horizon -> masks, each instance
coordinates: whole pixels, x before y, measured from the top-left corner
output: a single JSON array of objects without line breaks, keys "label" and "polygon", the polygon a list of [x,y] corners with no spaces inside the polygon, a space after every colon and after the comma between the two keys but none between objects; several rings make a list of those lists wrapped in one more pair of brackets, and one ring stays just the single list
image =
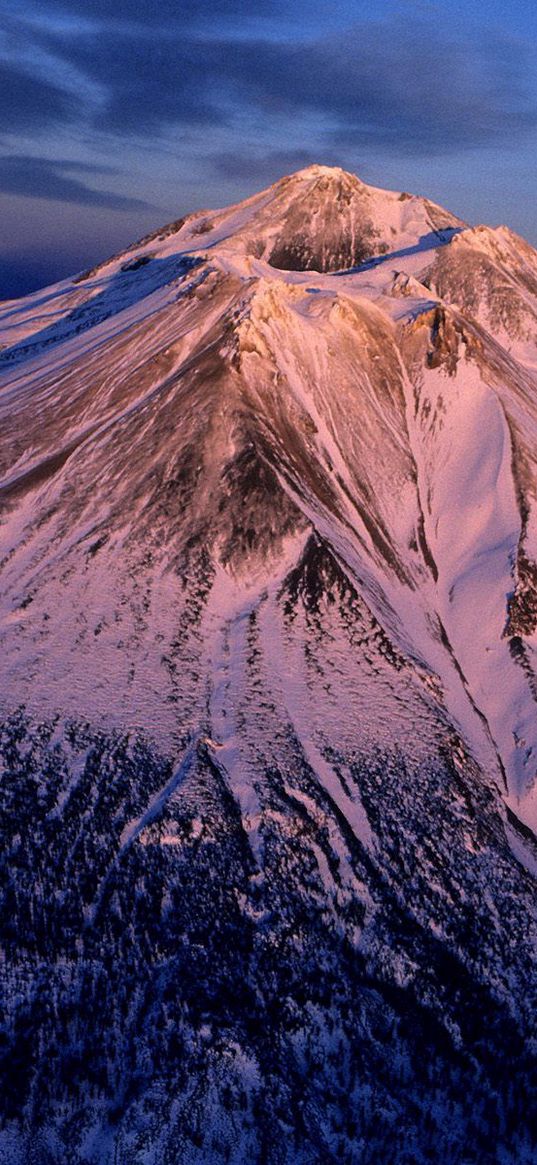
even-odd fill
[{"label": "horizon", "polygon": [[103,260],[158,226],[195,210],[229,205],[312,163],[341,166],[371,185],[424,195],[470,223],[505,224],[537,245],[537,218],[533,193],[537,139],[537,13],[518,0],[506,4],[453,0],[441,10],[435,4],[342,2],[336,13],[327,0],[296,6],[291,14],[280,0],[254,0],[245,15],[238,0],[218,0],[208,11],[188,0],[178,17],[173,0],[165,0],[156,16],[146,1],[120,0],[111,13],[105,0],[6,1],[0,28],[0,90],[4,115],[0,175],[0,299],[23,295]]}]

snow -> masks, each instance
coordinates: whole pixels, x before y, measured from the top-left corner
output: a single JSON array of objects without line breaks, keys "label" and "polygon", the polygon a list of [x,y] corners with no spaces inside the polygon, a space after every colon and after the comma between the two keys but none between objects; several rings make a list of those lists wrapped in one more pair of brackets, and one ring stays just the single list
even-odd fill
[{"label": "snow", "polygon": [[[11,700],[141,729],[176,749],[178,767],[189,739],[203,746],[235,798],[256,865],[264,863],[255,750],[248,742],[248,636],[252,618],[259,618],[265,672],[311,769],[366,850],[376,844],[357,789],[347,792],[328,749],[341,734],[374,745],[395,738],[412,751],[412,717],[435,705],[439,723],[458,732],[490,781],[507,785],[521,819],[537,823],[537,723],[534,682],[512,653],[506,629],[520,550],[537,555],[537,523],[533,501],[537,454],[537,381],[535,252],[505,228],[469,228],[422,198],[369,187],[338,169],[313,165],[234,207],[205,212],[111,260],[80,282],[67,282],[0,306],[0,407],[4,418],[3,493],[7,500],[0,531],[4,576],[2,608],[4,675]],[[308,531],[317,531],[408,668],[408,707],[381,666],[373,695],[339,625],[324,646],[338,696],[318,714],[303,652],[311,630],[304,624],[299,648],[285,633],[277,591],[304,551]],[[225,473],[250,441],[297,516],[295,533],[235,566],[222,566]],[[274,269],[269,256],[299,207],[309,207],[312,245],[317,246],[334,203],[334,183],[349,200],[344,225],[353,246],[364,217],[372,224],[377,252],[358,267],[329,273]],[[188,613],[192,577],[178,566],[181,546],[190,539],[206,538],[217,571],[197,613]],[[456,279],[446,301],[435,290],[442,264],[459,263],[460,257],[484,293],[476,314],[474,287],[453,307]],[[481,280],[484,257],[517,298],[516,335],[507,316],[493,329],[491,311],[503,311]],[[438,304],[456,329],[455,368],[429,361]],[[151,506],[167,487],[176,527],[154,529]],[[193,461],[199,478],[179,505],[180,467]],[[279,499],[257,520],[277,528]],[[125,845],[141,834],[144,821],[131,822]],[[462,318],[475,338],[474,347],[456,331]],[[149,260],[138,269],[122,269],[139,256]],[[178,644],[184,622],[187,648]]]}]

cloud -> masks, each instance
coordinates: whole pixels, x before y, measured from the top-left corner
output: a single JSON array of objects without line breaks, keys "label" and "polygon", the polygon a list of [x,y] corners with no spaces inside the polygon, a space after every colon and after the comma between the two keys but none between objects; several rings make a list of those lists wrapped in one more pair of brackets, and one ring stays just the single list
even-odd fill
[{"label": "cloud", "polygon": [[70,177],[71,173],[78,174],[115,173],[109,168],[62,159],[52,159],[27,155],[0,155],[0,192],[21,196],[73,203],[87,206],[104,207],[119,211],[148,208],[149,204],[139,199],[118,194],[111,191],[94,189],[76,177]]},{"label": "cloud", "polygon": [[[288,8],[287,0],[249,0],[246,6],[244,0],[211,0],[211,5],[206,5],[197,0],[160,0],[157,6],[144,0],[115,0],[114,5],[108,0],[47,0],[46,4],[39,6],[40,10],[70,16],[78,16],[111,26],[120,22],[152,27],[179,27],[186,31],[193,26],[214,28],[216,23],[240,20],[243,25],[246,18],[265,20],[285,16]],[[21,14],[27,13],[31,7],[26,1],[18,7]]]},{"label": "cloud", "polygon": [[[192,127],[208,125],[217,126],[225,122],[218,88],[229,86],[226,67],[227,47],[217,43],[195,41],[169,35],[149,37],[142,33],[125,32],[119,37],[108,36],[104,40],[97,34],[73,38],[68,49],[68,61],[94,82],[104,87],[106,94],[104,102],[95,114],[94,124],[101,130],[142,136],[152,134],[170,124],[183,124]],[[63,44],[58,45],[58,52],[67,51],[64,37]]]},{"label": "cloud", "polygon": [[0,61],[0,126],[5,133],[33,131],[70,123],[76,119],[80,106],[74,95],[59,87],[52,81],[32,75],[29,66],[24,67],[15,62]]},{"label": "cloud", "polygon": [[321,120],[317,141],[335,145],[387,146],[400,152],[447,152],[455,148],[485,145],[515,137],[537,124],[536,102],[529,99],[531,56],[519,43],[501,34],[477,36],[438,30],[438,18],[426,14],[404,18],[395,14],[382,21],[357,23],[342,34],[307,42],[228,36],[195,35],[186,18],[181,36],[171,29],[132,29],[105,39],[96,32],[58,37],[54,49],[105,91],[104,103],[96,115],[96,125],[106,131],[144,136],[171,125],[237,127],[245,116],[263,116],[266,129],[280,135],[283,120],[307,119],[308,145],[312,138],[312,114]]},{"label": "cloud", "polygon": [[[257,150],[243,147],[242,149],[221,151],[206,156],[205,160],[214,174],[223,178],[240,181],[244,180],[271,183],[284,175],[306,167],[319,161],[318,152],[307,150],[274,150],[262,153]],[[337,155],[330,156],[323,152],[323,165],[337,164]]]},{"label": "cloud", "polygon": [[[158,0],[4,0],[0,44],[0,186],[14,215],[9,246],[37,251],[41,235],[53,237],[62,201],[62,233],[72,235],[65,270],[90,264],[104,233],[113,251],[128,235],[146,231],[147,202],[105,188],[117,185],[98,162],[112,156],[119,173],[134,169],[138,191],[150,198],[157,185],[169,219],[193,205],[219,201],[224,188],[236,196],[314,161],[356,169],[366,180],[381,159],[413,159],[423,183],[423,158],[443,157],[446,191],[466,149],[494,146],[499,174],[511,144],[523,149],[537,123],[536,55],[528,38],[522,43],[504,32],[470,25],[470,17],[449,22],[442,6],[408,2],[403,15],[400,3],[372,4],[363,0],[344,0],[340,6],[321,0],[295,5],[283,0]],[[74,254],[79,204],[87,208],[83,221],[98,219],[85,255]],[[85,165],[65,160],[75,139],[84,150]],[[18,205],[18,196],[42,200]],[[101,208],[125,212],[110,217]]]},{"label": "cloud", "polygon": [[[394,11],[382,20],[360,20],[343,32],[316,39],[296,39],[278,1],[248,0],[248,23],[238,32],[236,23],[244,9],[244,0],[219,0],[207,7],[196,0],[164,0],[155,8],[141,0],[47,0],[40,8],[40,21],[27,26],[27,37],[35,37],[36,51],[57,62],[55,76],[82,76],[89,84],[89,92],[101,95],[79,107],[79,118],[109,136],[150,139],[175,126],[200,132],[208,128],[221,135],[224,156],[258,119],[269,148],[292,130],[296,142],[302,125],[305,149],[315,153],[360,148],[418,155],[516,141],[537,123],[534,69],[530,48],[501,32],[446,27],[436,10],[424,9],[404,16]],[[44,118],[72,120],[75,100],[51,81],[34,81],[27,91],[19,73],[7,98],[14,125],[40,126]],[[272,18],[271,37],[264,37],[262,16]],[[60,30],[51,13],[71,16]],[[281,28],[281,40],[274,40],[274,27]]]},{"label": "cloud", "polygon": [[528,100],[525,84],[531,66],[521,47],[507,37],[483,35],[479,40],[458,39],[456,35],[439,37],[433,21],[393,18],[380,23],[356,25],[344,34],[306,45],[261,43],[251,47],[251,68],[244,59],[235,79],[244,99],[265,110],[268,116],[317,114],[330,126],[327,139],[338,145],[387,146],[400,152],[447,152],[457,147],[478,146],[512,138],[537,124],[536,102]]}]

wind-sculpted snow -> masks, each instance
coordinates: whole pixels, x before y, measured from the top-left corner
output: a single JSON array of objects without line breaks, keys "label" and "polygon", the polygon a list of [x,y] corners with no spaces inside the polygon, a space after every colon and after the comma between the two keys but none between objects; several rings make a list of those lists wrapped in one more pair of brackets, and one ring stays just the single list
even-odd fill
[{"label": "wind-sculpted snow", "polygon": [[534,1162],[536,1154],[535,972],[537,709],[535,658],[537,620],[537,255],[506,228],[470,228],[426,199],[370,188],[343,171],[311,166],[237,206],[180,219],[107,263],[26,299],[0,305],[0,505],[4,941],[6,1125],[0,1136],[1,1162],[204,1165],[412,1162]]},{"label": "wind-sculpted snow", "polygon": [[[188,258],[173,256],[161,259],[145,255],[141,259],[125,263],[102,287],[89,284],[87,291],[72,296],[67,300],[68,310],[62,310],[58,318],[56,311],[59,306],[52,297],[52,311],[33,317],[28,338],[24,336],[10,344],[9,312],[6,320],[5,341],[0,352],[0,366],[22,363],[52,346],[64,343],[137,304],[141,299],[145,300],[162,287],[178,281],[197,264]],[[14,312],[13,334],[16,338],[19,333],[17,313]],[[140,267],[146,268],[141,276]],[[148,304],[144,310],[148,314]]]}]

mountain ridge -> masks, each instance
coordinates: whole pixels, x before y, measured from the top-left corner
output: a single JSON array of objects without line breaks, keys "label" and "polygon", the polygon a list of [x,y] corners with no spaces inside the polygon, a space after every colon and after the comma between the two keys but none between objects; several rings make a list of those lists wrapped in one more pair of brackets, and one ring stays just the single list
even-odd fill
[{"label": "mountain ridge", "polygon": [[[223,416],[228,415],[228,450],[236,441],[236,433],[242,432],[234,464],[217,471],[217,479],[221,471],[224,493],[221,504],[225,511],[225,495],[228,491],[228,506],[233,510],[234,502],[227,485],[238,472],[234,492],[242,509],[247,464],[267,467],[261,472],[281,476],[283,470],[287,496],[293,497],[293,467],[288,462],[292,447],[291,462],[299,456],[303,484],[308,481],[321,508],[344,517],[344,523],[349,524],[348,510],[351,505],[351,529],[362,545],[371,547],[376,564],[390,565],[399,579],[408,585],[417,566],[419,576],[432,570],[435,585],[438,581],[438,571],[432,546],[433,538],[426,536],[428,502],[418,501],[419,514],[413,519],[420,563],[412,567],[406,548],[403,553],[394,549],[394,532],[389,529],[395,515],[385,510],[387,502],[373,464],[367,469],[368,455],[362,442],[361,456],[365,475],[358,487],[341,456],[340,435],[334,438],[311,395],[296,387],[304,372],[297,368],[301,343],[317,345],[319,361],[326,363],[325,338],[318,343],[322,330],[332,334],[342,356],[347,342],[349,365],[344,367],[341,383],[346,382],[355,359],[355,347],[360,335],[369,349],[366,375],[373,387],[371,420],[367,421],[367,407],[361,402],[361,423],[372,424],[371,437],[378,442],[379,434],[375,429],[376,399],[383,400],[382,408],[392,411],[391,428],[385,424],[389,413],[383,419],[381,442],[392,443],[393,454],[388,453],[387,467],[403,455],[403,461],[396,475],[408,492],[408,481],[416,471],[416,455],[419,459],[423,437],[408,411],[417,405],[405,398],[406,372],[400,368],[417,341],[419,350],[418,365],[424,361],[430,371],[445,369],[450,376],[456,375],[459,362],[465,363],[465,375],[475,379],[472,370],[477,364],[486,369],[485,376],[495,378],[498,359],[504,366],[499,375],[504,375],[509,353],[496,355],[494,348],[499,336],[481,332],[472,315],[458,314],[456,308],[431,290],[435,280],[450,278],[445,256],[477,243],[478,250],[490,254],[505,267],[506,253],[511,256],[513,247],[519,249],[518,240],[500,228],[501,232],[450,225],[459,222],[438,208],[434,208],[444,223],[444,235],[434,235],[435,257],[432,267],[428,258],[429,234],[418,234],[427,226],[431,226],[429,202],[368,187],[342,170],[314,166],[282,180],[236,207],[213,214],[214,223],[202,216],[203,235],[200,231],[199,216],[192,216],[172,236],[162,231],[159,241],[165,245],[158,254],[142,251],[132,260],[121,264],[122,254],[113,264],[113,271],[108,278],[115,291],[103,290],[105,299],[116,295],[115,286],[118,281],[123,289],[111,318],[123,322],[129,309],[134,319],[140,305],[150,304],[160,288],[174,286],[177,279],[194,319],[198,310],[201,318],[207,315],[209,326],[213,320],[220,335],[210,340],[210,328],[203,343],[205,354],[202,358],[204,385],[215,384],[223,374],[229,399],[224,405]],[[377,222],[388,206],[390,215],[404,213],[406,224],[394,242],[398,265],[405,264],[405,250],[399,244],[411,236],[412,242],[406,249],[407,272],[402,283],[402,274],[398,267],[393,276],[389,271],[390,257],[381,256],[364,258],[361,270],[339,273],[317,272],[317,288],[311,288],[303,282],[314,274],[309,265],[316,238],[316,226],[306,247],[306,271],[286,271],[278,277],[272,264],[275,249],[283,247],[287,256],[298,253],[293,224],[290,235],[282,234],[281,223],[295,222],[295,203],[301,207],[304,198],[308,199],[312,215],[301,223],[306,231],[318,218],[322,234],[334,212],[344,235],[348,232],[350,212],[355,226],[356,211],[355,200],[364,198],[364,191],[369,200],[376,200]],[[175,373],[163,381],[161,375],[167,364],[172,370],[177,357],[181,377],[186,376],[191,365],[197,381],[200,373],[193,370],[198,358],[198,347],[194,338],[192,355],[188,356],[181,343],[177,355],[168,345],[164,351],[158,346],[153,359],[157,364],[144,362],[144,375],[150,384],[156,379],[156,387],[134,399],[134,414],[127,405],[127,413],[114,415],[114,403],[104,425],[128,424],[128,418],[149,406],[154,392],[161,397],[173,393]],[[77,303],[73,311],[66,314],[74,335],[70,341],[70,331],[55,338],[54,330],[66,325],[53,324],[44,339],[42,329],[36,332],[37,352],[43,351],[47,360],[49,346],[77,345],[79,334],[90,334],[90,344],[95,326],[99,330],[111,316],[96,309],[96,301],[103,295],[92,287],[90,297],[81,305],[76,291]],[[41,462],[11,476],[4,487],[4,496],[54,469],[58,459],[69,461],[80,445],[94,441],[94,422],[77,437],[65,438],[64,448]],[[277,419],[267,412],[268,387],[263,402],[259,397],[259,385],[265,374],[263,367],[259,376],[254,364],[267,359],[274,371],[270,373],[286,385],[293,384],[291,414],[287,406]],[[529,315],[527,299],[533,288],[526,269],[537,267],[530,251],[522,249],[522,280],[516,275],[523,291],[515,305],[519,325],[523,310],[529,326],[533,324],[533,313]],[[232,526],[229,551],[223,550],[225,560],[250,538],[255,549],[259,515],[246,531],[238,525]],[[231,407],[230,401],[236,395],[233,382],[236,372],[244,378],[238,396],[244,396],[244,385],[249,385],[250,403],[239,422],[236,406]],[[32,348],[27,342],[21,348],[16,344],[11,350],[15,360],[31,358]],[[186,229],[188,233],[189,251],[175,251],[175,235],[181,240]],[[318,444],[318,431],[322,431],[323,446],[320,459],[311,457],[311,444]],[[213,316],[209,303],[214,297],[218,303],[227,300],[229,307]],[[396,303],[402,291],[402,309],[385,307],[386,290]],[[296,418],[301,417],[309,432],[303,433],[297,445]],[[262,261],[251,252],[258,251],[264,231],[265,237],[264,249],[269,258]],[[87,400],[91,401],[89,415],[96,413],[95,389],[93,381]],[[513,337],[513,298],[511,294],[508,301],[510,334]],[[310,361],[306,369],[307,378],[315,380],[319,370]],[[206,413],[207,420],[214,406],[210,404],[207,389],[203,388]],[[130,378],[124,375],[119,362],[119,378],[123,394]],[[274,440],[283,451],[283,462],[274,461]],[[425,260],[424,283],[417,280],[410,267],[417,272]],[[495,322],[498,328],[498,287],[494,285]],[[482,261],[478,259],[475,279],[483,280]],[[146,330],[143,310],[136,328]],[[470,306],[474,308],[475,290],[474,285],[469,293]],[[515,528],[519,520],[512,506],[512,522]],[[402,337],[394,343],[393,324]],[[205,479],[212,477],[205,458]],[[401,434],[393,446],[393,436],[398,427]],[[117,341],[121,349],[122,337],[127,334],[120,330]],[[520,485],[517,478],[516,488],[519,506],[520,500]],[[291,364],[285,365],[286,352],[291,353]],[[11,353],[4,350],[2,357],[9,362]],[[488,310],[489,298],[485,293],[483,306]],[[98,271],[105,273],[111,264],[104,264]],[[157,307],[157,317],[163,310],[165,315],[170,309]],[[319,266],[324,267],[326,256],[321,255]],[[385,589],[384,600],[393,605]],[[414,435],[408,448],[408,435],[413,431]],[[163,273],[152,271],[163,264]],[[510,422],[513,432],[516,421],[514,417]],[[432,407],[426,400],[422,410]],[[135,374],[138,385],[140,373],[139,368]],[[174,407],[172,394],[168,410]],[[375,371],[376,362],[380,368],[380,375]],[[35,327],[36,321],[32,317],[30,326]],[[331,208],[327,213],[327,198]],[[229,341],[223,338],[229,331]],[[443,409],[441,393],[438,399]],[[530,335],[527,329],[522,338]],[[509,764],[502,758],[503,767]],[[424,342],[428,352],[423,353]]]},{"label": "mountain ridge", "polygon": [[[36,1135],[43,1162],[60,1163],[66,1146],[76,1165],[169,1162],[201,1165],[260,1160],[276,1165],[396,1159],[530,1163],[537,1143],[527,1096],[537,1096],[534,1038],[537,723],[535,661],[537,616],[537,253],[505,228],[470,227],[425,199],[369,187],[337,168],[309,167],[233,207],[186,216],[86,273],[0,308],[2,729],[0,753],[12,811],[5,819],[4,899],[8,956],[6,1055],[20,1057],[0,1160],[19,1165]],[[101,990],[106,1004],[93,1032],[88,1015]],[[37,1061],[27,1041],[35,1029],[42,1049]],[[52,983],[52,1016],[44,1001],[43,982]]]}]

